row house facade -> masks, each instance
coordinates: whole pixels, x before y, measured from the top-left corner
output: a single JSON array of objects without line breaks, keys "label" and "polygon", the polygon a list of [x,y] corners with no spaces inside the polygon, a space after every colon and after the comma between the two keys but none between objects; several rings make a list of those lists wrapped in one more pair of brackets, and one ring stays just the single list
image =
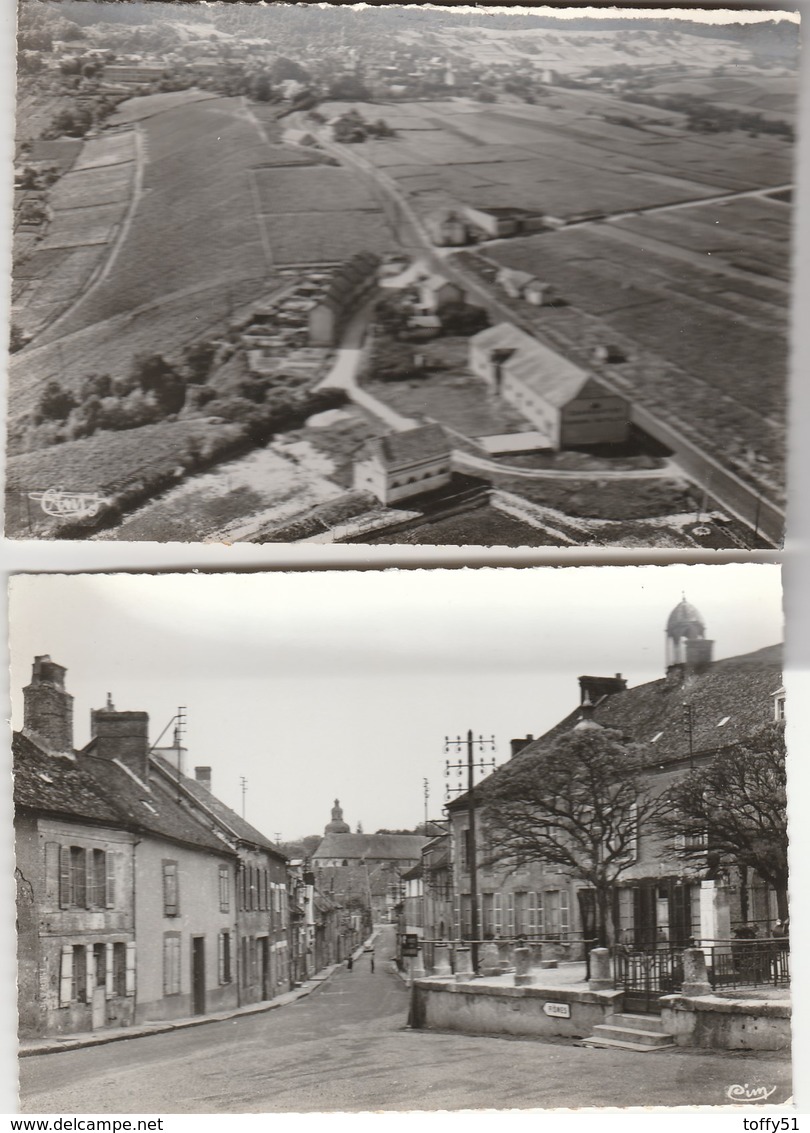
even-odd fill
[{"label": "row house facade", "polygon": [[212,1012],[272,997],[290,986],[287,860],[262,835],[213,797],[206,783],[188,779],[149,746],[147,713],[117,711],[111,701],[91,714],[91,741],[79,752],[73,748],[72,698],[65,688],[65,669],[46,656],[35,658],[31,682],[24,690],[24,727],[13,737],[20,1033],[25,1037],[77,1033]]},{"label": "row house facade", "polygon": [[[667,673],[660,679],[630,689],[621,675],[579,677],[579,706],[540,738],[512,741],[512,757],[543,756],[555,739],[578,726],[614,728],[628,740],[645,745],[650,756],[643,783],[652,795],[660,794],[694,767],[699,768],[784,716],[781,645],[715,661],[700,613],[684,599],[671,613],[666,625]],[[636,832],[630,858],[616,889],[613,913],[618,942],[632,948],[681,947],[693,940],[728,940],[736,930],[768,936],[779,917],[775,893],[759,876],[730,862],[717,864],[700,857],[686,859],[656,831],[642,828]],[[478,785],[474,809],[479,938],[484,939],[540,938],[560,942],[560,955],[578,959],[596,930],[594,890],[556,868],[535,862],[510,873],[496,867],[482,815],[482,793]],[[465,795],[449,804],[452,844],[455,936],[461,940],[472,937],[470,868],[469,797]]]}]

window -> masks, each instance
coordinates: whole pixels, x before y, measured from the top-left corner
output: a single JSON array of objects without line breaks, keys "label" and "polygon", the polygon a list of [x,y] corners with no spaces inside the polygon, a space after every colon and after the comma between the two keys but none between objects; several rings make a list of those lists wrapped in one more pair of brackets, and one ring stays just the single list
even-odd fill
[{"label": "window", "polygon": [[229,881],[229,870],[227,865],[219,865],[218,871],[219,883],[219,906],[221,912],[229,912],[230,904]]},{"label": "window", "polygon": [[163,868],[163,894],[164,916],[179,916],[179,899],[178,866],[176,861],[164,860],[162,864]]},{"label": "window", "polygon": [[515,936],[522,936],[526,935],[527,929],[527,902],[528,894],[525,892],[516,892],[514,898]]},{"label": "window", "polygon": [[502,895],[496,892],[493,896],[493,930],[496,936],[501,936],[503,926],[502,917]]},{"label": "window", "polygon": [[232,982],[231,939],[231,932],[223,930],[219,933],[218,944],[218,962],[219,982],[221,986]]},{"label": "window", "polygon": [[106,953],[107,951],[105,943],[97,943],[93,945],[93,974],[95,986],[106,986]]},{"label": "window", "polygon": [[165,996],[180,994],[181,988],[181,934],[177,932],[165,932],[164,936],[163,949],[163,991]]},{"label": "window", "polygon": [[99,849],[94,849],[91,853],[89,865],[88,907],[101,908],[113,906],[114,876],[113,870],[114,860],[113,855]]},{"label": "window", "polygon": [[560,890],[559,895],[560,925],[560,932],[562,936],[569,932],[570,928],[569,894],[567,890]]},{"label": "window", "polygon": [[461,868],[462,872],[468,872],[470,867],[470,832],[469,828],[464,828],[461,833]]},{"label": "window", "polygon": [[60,851],[60,891],[59,903],[62,908],[87,906],[87,867],[86,852],[84,848],[72,846],[61,846]]},{"label": "window", "polygon": [[72,1002],[87,1002],[87,948],[83,945],[74,945],[73,950],[71,997]]},{"label": "window", "polygon": [[511,892],[507,894],[506,903],[506,928],[507,936],[511,938],[515,935],[515,895]]},{"label": "window", "polygon": [[482,896],[482,932],[485,937],[491,936],[494,931],[493,908],[493,893],[484,893]]}]

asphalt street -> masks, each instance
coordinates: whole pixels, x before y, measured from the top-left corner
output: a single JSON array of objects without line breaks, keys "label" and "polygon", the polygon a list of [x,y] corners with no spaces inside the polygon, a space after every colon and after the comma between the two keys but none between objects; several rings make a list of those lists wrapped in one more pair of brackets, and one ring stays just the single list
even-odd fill
[{"label": "asphalt street", "polygon": [[389,960],[394,932],[386,928],[376,947],[376,973],[371,973],[367,954],[349,971],[342,967],[312,995],[274,1011],[96,1047],[26,1058],[20,1062],[21,1110],[27,1113],[137,1114],[448,1110],[479,1108],[516,1109],[537,1108],[726,1105],[731,1085],[775,1087],[769,1104],[784,1102],[791,1093],[788,1055],[676,1050],[642,1054],[580,1047],[568,1040],[532,1041],[407,1030],[408,993]]}]

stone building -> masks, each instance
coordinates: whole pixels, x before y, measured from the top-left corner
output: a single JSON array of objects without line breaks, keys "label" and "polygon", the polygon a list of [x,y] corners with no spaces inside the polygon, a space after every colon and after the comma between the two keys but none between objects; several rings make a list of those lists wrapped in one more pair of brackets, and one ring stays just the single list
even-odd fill
[{"label": "stone building", "polygon": [[[542,757],[554,741],[586,718],[590,725],[618,730],[628,740],[646,745],[649,763],[643,777],[652,794],[661,793],[694,766],[706,765],[721,752],[743,741],[784,714],[780,644],[747,654],[713,660],[714,643],[706,637],[704,619],[685,598],[670,613],[665,628],[665,676],[630,689],[621,675],[579,677],[579,705],[540,738],[513,741],[512,755]],[[615,897],[614,917],[620,942],[636,948],[687,944],[690,939],[726,940],[745,925],[767,936],[778,917],[775,892],[759,877],[730,863],[719,866],[701,859],[688,863],[654,831],[638,829],[631,863],[622,875]],[[593,892],[561,870],[535,863],[509,874],[486,862],[490,851],[479,808],[475,808],[480,931],[483,938],[541,937],[566,943],[588,937],[593,915]],[[456,933],[461,939],[471,935],[468,797],[464,795],[449,804],[453,849]],[[574,957],[583,950],[575,943],[564,952]]]},{"label": "stone building", "polygon": [[431,424],[373,439],[366,443],[354,465],[354,487],[358,490],[372,492],[383,504],[391,504],[447,486],[452,478],[451,449],[447,434],[439,424]]},{"label": "stone building", "polygon": [[235,933],[232,952],[220,950],[218,959],[224,974],[229,973],[236,984],[239,1005],[271,999],[290,987],[287,858],[269,839],[213,794],[210,767],[196,767],[194,779],[183,775],[167,754],[151,757],[154,771],[176,795],[177,802],[237,854],[238,862],[232,901],[225,892],[225,879],[222,875],[222,904],[231,904],[235,915]]},{"label": "stone building", "polygon": [[337,346],[347,321],[372,294],[376,286],[378,269],[380,264],[379,257],[370,252],[360,252],[337,268],[324,294],[312,307],[308,314],[309,342],[310,346],[325,347]]},{"label": "stone building", "polygon": [[481,331],[470,339],[469,367],[472,372],[486,381],[499,395],[522,413],[548,440],[549,446],[556,449],[603,444],[621,444],[627,439],[629,423],[627,403],[593,376],[510,323],[501,323]]},{"label": "stone building", "polygon": [[370,910],[374,923],[391,921],[395,908],[403,902],[405,893],[404,875],[420,862],[422,847],[426,840],[421,834],[375,834],[353,833],[343,819],[343,813],[336,799],[331,821],[325,828],[324,837],[314,852],[311,862],[315,880],[320,891],[333,897],[347,909],[365,908]]}]

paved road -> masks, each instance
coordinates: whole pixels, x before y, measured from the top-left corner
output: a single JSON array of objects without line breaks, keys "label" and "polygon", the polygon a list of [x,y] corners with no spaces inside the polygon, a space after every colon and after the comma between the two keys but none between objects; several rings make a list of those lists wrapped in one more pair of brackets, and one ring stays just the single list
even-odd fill
[{"label": "paved road", "polygon": [[30,1113],[203,1113],[348,1111],[433,1109],[725,1104],[725,1090],[732,1084],[778,1086],[770,1102],[784,1101],[790,1092],[789,1064],[784,1056],[727,1054],[682,1051],[639,1054],[581,1048],[567,1041],[541,1042],[410,1031],[406,1029],[407,991],[387,960],[394,939],[388,928],[376,946],[377,972],[372,975],[365,955],[351,973],[341,968],[321,989],[295,1004],[267,1013],[94,1048],[23,1059],[20,1072],[22,1109]]}]

